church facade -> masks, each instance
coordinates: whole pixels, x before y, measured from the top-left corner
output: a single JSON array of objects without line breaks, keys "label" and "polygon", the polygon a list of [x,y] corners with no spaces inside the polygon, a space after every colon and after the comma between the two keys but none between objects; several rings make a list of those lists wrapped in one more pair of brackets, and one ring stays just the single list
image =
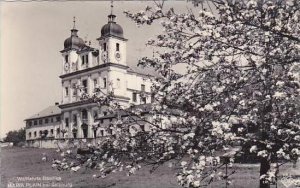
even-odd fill
[{"label": "church facade", "polygon": [[[47,108],[35,115],[25,120],[26,124],[26,139],[29,146],[34,146],[41,147],[40,140],[46,140],[50,141],[62,139],[80,139],[85,138],[90,139],[108,136],[113,134],[113,130],[109,130],[104,125],[103,119],[113,122],[113,118],[102,118],[110,116],[106,106],[100,106],[90,100],[81,99],[83,95],[92,96],[99,90],[104,94],[114,92],[114,100],[118,101],[123,107],[128,107],[132,104],[137,105],[151,103],[151,76],[137,71],[129,67],[126,60],[127,47],[126,47],[128,39],[125,38],[122,27],[116,23],[116,16],[111,13],[108,17],[108,22],[101,28],[101,36],[97,39],[98,43],[98,47],[92,47],[86,44],[83,39],[78,36],[78,31],[75,26],[75,19],[74,26],[71,30],[71,36],[64,41],[64,49],[60,51],[62,57],[61,59],[62,73],[59,77],[61,78],[61,85],[62,99],[60,104],[56,104]],[[148,97],[143,97],[146,95],[140,95],[140,93],[146,93]]]}]

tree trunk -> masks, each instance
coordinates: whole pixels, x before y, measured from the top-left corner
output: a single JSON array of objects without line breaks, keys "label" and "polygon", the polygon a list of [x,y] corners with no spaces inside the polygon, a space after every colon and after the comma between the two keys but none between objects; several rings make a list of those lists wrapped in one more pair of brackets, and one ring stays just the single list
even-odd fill
[{"label": "tree trunk", "polygon": [[[267,158],[261,158],[260,163],[260,176],[261,176],[265,174],[269,171],[270,167],[270,162],[269,157]],[[260,179],[260,188],[270,188],[270,186],[269,182],[263,181],[265,180]]]}]

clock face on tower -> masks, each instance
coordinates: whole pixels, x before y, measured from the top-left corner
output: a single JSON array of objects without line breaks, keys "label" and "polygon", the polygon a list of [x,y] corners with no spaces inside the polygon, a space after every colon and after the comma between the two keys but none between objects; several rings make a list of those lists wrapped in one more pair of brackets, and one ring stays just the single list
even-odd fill
[{"label": "clock face on tower", "polygon": [[101,55],[102,61],[105,62],[107,61],[108,53],[105,51],[103,51]]},{"label": "clock face on tower", "polygon": [[70,65],[67,61],[64,65],[64,68],[66,72],[68,72],[70,67]]},{"label": "clock face on tower", "polygon": [[120,61],[121,59],[121,54],[118,50],[116,53],[115,51],[115,56],[116,60]]}]

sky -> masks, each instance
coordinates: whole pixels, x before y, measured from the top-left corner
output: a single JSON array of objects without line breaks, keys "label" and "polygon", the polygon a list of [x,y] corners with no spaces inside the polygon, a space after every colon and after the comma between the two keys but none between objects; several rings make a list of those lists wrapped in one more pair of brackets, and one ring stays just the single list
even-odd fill
[{"label": "sky", "polygon": [[[61,82],[59,77],[62,71],[62,57],[59,51],[63,49],[63,41],[70,36],[70,30],[73,26],[73,16],[76,16],[76,27],[79,31],[78,33],[81,38],[91,42],[93,47],[98,47],[97,39],[100,35],[101,27],[107,23],[107,16],[110,12],[110,1],[102,1],[74,2],[66,1],[64,2],[1,2],[0,7],[0,81],[1,85],[0,102],[0,138],[4,137],[8,131],[20,129],[25,126],[24,118],[25,119],[37,113],[47,107],[61,101]],[[153,5],[153,1],[114,1],[114,14],[117,15],[116,22],[122,26],[124,31],[124,36],[128,39],[127,48],[127,63],[131,66],[135,66],[139,57],[148,56],[152,54],[153,49],[145,46],[147,40],[162,32],[159,22],[151,26],[137,27],[133,21],[125,17],[123,11],[128,10],[134,12],[139,11],[149,5]],[[179,12],[186,11],[190,5],[184,1],[166,1],[166,7],[173,7]]]}]

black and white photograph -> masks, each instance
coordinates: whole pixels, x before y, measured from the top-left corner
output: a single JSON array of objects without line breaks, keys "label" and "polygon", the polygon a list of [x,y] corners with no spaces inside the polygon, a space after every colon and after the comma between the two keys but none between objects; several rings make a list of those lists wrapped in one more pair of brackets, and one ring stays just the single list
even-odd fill
[{"label": "black and white photograph", "polygon": [[0,7],[0,147],[0,187],[9,188],[176,188],[300,188],[300,15],[300,2],[296,0],[144,0],[0,0]]}]

